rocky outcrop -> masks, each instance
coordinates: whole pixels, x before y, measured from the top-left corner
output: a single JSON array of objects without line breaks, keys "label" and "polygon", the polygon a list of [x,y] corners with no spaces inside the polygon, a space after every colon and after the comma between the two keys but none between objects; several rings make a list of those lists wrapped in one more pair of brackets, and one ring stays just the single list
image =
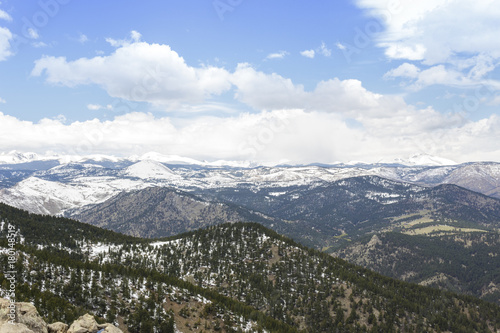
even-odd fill
[{"label": "rocky outcrop", "polygon": [[80,317],[69,326],[65,323],[59,322],[47,325],[38,313],[36,309],[32,304],[20,302],[12,303],[6,299],[0,298],[0,333],[95,333],[99,332],[106,333],[124,333],[120,329],[109,323],[103,324],[98,324],[92,315],[86,314]]},{"label": "rocky outcrop", "polygon": [[85,314],[72,323],[68,330],[68,333],[94,333],[98,331],[98,328],[97,323],[93,316],[89,314]]},{"label": "rocky outcrop", "polygon": [[26,325],[19,323],[12,324],[8,322],[6,322],[0,326],[0,333],[34,333],[34,331],[28,328]]},{"label": "rocky outcrop", "polygon": [[14,332],[35,333],[48,333],[47,325],[39,315],[35,307],[31,304],[22,302],[12,303],[6,299],[0,299],[0,333]]},{"label": "rocky outcrop", "polygon": [[108,323],[104,324],[98,325],[99,330],[103,329],[102,333],[124,333],[120,329],[113,325]]},{"label": "rocky outcrop", "polygon": [[57,322],[48,325],[48,329],[49,333],[67,333],[69,326],[66,324],[61,322]]}]

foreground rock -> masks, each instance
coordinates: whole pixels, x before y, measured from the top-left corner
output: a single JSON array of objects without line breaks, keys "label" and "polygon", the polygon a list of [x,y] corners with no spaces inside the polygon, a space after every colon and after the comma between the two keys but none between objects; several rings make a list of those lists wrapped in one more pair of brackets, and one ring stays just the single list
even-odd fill
[{"label": "foreground rock", "polygon": [[101,333],[123,333],[122,330],[111,324],[107,323],[106,324],[98,325],[99,330],[100,329],[104,329],[105,330]]},{"label": "foreground rock", "polygon": [[32,304],[23,302],[13,303],[6,299],[0,298],[0,333],[8,333],[12,332],[21,333],[48,333],[47,325],[43,320],[36,309]]},{"label": "foreground rock", "polygon": [[67,324],[60,322],[55,322],[57,323],[50,324],[48,325],[48,329],[49,333],[65,333],[67,332],[69,327]]},{"label": "foreground rock", "polygon": [[98,331],[98,328],[97,323],[93,316],[89,314],[85,314],[72,323],[68,330],[68,333],[94,333]]},{"label": "foreground rock", "polygon": [[32,304],[22,302],[12,303],[6,299],[0,298],[0,333],[96,333],[100,331],[103,333],[124,333],[120,329],[109,323],[103,324],[98,324],[93,316],[89,314],[85,314],[76,320],[69,326],[65,323],[59,322],[47,325],[41,317],[36,309]]}]

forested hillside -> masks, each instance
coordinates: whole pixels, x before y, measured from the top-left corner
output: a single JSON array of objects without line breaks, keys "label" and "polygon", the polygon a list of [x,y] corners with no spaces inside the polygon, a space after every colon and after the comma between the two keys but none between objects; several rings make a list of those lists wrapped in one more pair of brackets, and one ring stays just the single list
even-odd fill
[{"label": "forested hillside", "polygon": [[335,255],[388,276],[425,285],[472,295],[500,304],[500,234],[493,232],[466,232],[450,233],[437,232],[433,235],[409,235],[391,232],[366,237],[334,252]]},{"label": "forested hillside", "polygon": [[[89,311],[132,332],[170,332],[174,326],[181,331],[256,331],[263,329],[273,332],[292,332],[296,330],[311,332],[354,331],[365,332],[435,332],[442,331],[465,332],[494,332],[500,329],[500,307],[471,297],[454,294],[391,279],[312,249],[306,248],[257,224],[224,224],[163,240],[146,240],[125,236],[70,220],[29,214],[0,204],[0,215],[5,222],[2,231],[2,246],[6,248],[5,225],[11,223],[19,229],[17,266],[19,286],[16,296],[19,301],[32,301],[49,322],[57,320],[70,321],[83,312]],[[5,276],[1,275],[3,293],[6,288]],[[1,264],[6,265],[7,257],[3,254]]]}]

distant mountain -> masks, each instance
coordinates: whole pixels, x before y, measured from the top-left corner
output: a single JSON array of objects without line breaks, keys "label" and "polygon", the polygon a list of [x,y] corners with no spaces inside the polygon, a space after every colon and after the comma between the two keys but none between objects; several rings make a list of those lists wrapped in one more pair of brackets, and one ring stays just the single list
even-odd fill
[{"label": "distant mountain", "polygon": [[[363,176],[309,186],[274,187],[257,189],[252,186],[233,188],[214,188],[195,191],[198,196],[170,188],[150,188],[122,194],[73,216],[82,221],[135,236],[148,237],[170,236],[182,232],[225,222],[252,221],[260,223],[309,246],[317,248],[392,277],[470,294],[500,303],[500,295],[494,291],[500,286],[499,258],[489,255],[497,252],[500,223],[500,200],[449,184],[427,187],[406,183],[402,183],[373,176]],[[378,242],[391,239],[381,247],[374,247]],[[483,244],[479,239],[489,239]]]},{"label": "distant mountain", "polygon": [[[0,204],[0,215],[4,221],[0,226],[0,261],[7,262],[8,256],[6,234],[11,230],[16,230],[16,241],[23,245],[16,248],[20,259],[15,264],[17,275],[16,300],[33,303],[48,322],[58,321],[69,322],[85,312],[90,312],[101,320],[111,322],[130,332],[164,332],[200,330],[207,332],[299,332],[497,332],[500,328],[500,306],[478,299],[395,280],[300,245],[257,224],[224,224],[162,240],[144,240],[122,235],[71,220],[31,214]],[[5,295],[9,284],[4,274],[0,274],[0,295]]]},{"label": "distant mountain", "polygon": [[397,164],[407,166],[450,166],[458,164],[453,161],[448,159],[430,155],[428,154],[424,154],[418,153],[420,154],[415,154],[406,159],[399,158],[392,160],[380,160],[377,164]]},{"label": "distant mountain", "polygon": [[122,193],[103,203],[72,216],[80,221],[133,236],[152,238],[171,236],[181,233],[217,224],[232,222],[260,222],[266,224],[270,224],[275,220],[262,214],[258,214],[241,207],[225,203],[205,201],[189,193],[171,188],[157,187],[151,187],[141,190]]},{"label": "distant mountain", "polygon": [[250,187],[246,189],[240,187],[236,192],[231,188],[207,189],[197,192],[201,195],[243,206],[290,223],[273,225],[273,229],[311,246],[325,248],[342,244],[347,241],[373,232],[388,231],[397,228],[409,231],[433,225],[450,225],[459,228],[476,228],[497,231],[500,227],[500,200],[485,196],[454,185],[440,185],[436,187],[425,187],[407,183],[402,183],[373,176],[364,176],[345,179],[330,183],[325,183],[314,187],[304,186],[254,189]]},{"label": "distant mountain", "polygon": [[348,244],[344,247],[333,252],[334,255],[388,276],[423,285],[473,295],[500,305],[500,249],[500,232],[469,232],[445,233],[437,231],[433,235],[426,234],[416,235],[391,232],[369,235]]},{"label": "distant mountain", "polygon": [[143,160],[132,165],[128,167],[123,170],[124,175],[132,178],[151,179],[170,179],[181,178],[177,175],[174,172],[164,165],[158,162],[151,160]]},{"label": "distant mountain", "polygon": [[38,154],[34,153],[24,153],[16,151],[11,151],[7,153],[0,153],[0,163],[10,164],[21,163],[32,162],[30,161],[40,160],[41,158]]},{"label": "distant mountain", "polygon": [[[58,215],[68,210],[82,209],[86,206],[101,203],[120,193],[154,186],[173,187],[187,191],[194,191],[213,188],[243,189],[252,188],[256,191],[265,188],[290,188],[294,186],[316,187],[343,179],[361,176],[377,176],[400,182],[406,182],[426,186],[435,186],[441,184],[455,184],[494,197],[500,197],[500,163],[473,163],[449,166],[410,166],[379,164],[347,166],[291,166],[246,168],[225,166],[207,166],[191,164],[167,164],[152,160],[111,160],[94,156],[98,160],[89,160],[61,164],[57,161],[36,161],[25,163],[0,165],[0,201],[38,213]],[[55,190],[60,187],[64,189]]]},{"label": "distant mountain", "polygon": [[[407,232],[414,231],[421,227],[447,225],[459,228],[478,228],[482,230],[495,230],[500,228],[500,201],[456,186],[446,184],[435,187],[425,187],[408,183],[402,183],[374,176],[365,176],[344,179],[329,183],[321,182],[312,185],[298,185],[282,187],[266,187],[256,188],[250,184],[246,186],[196,189],[189,193],[171,188],[156,187],[121,193],[101,203],[84,207],[65,213],[82,221],[117,231],[143,237],[154,237],[167,236],[217,223],[241,221],[259,222],[308,245],[322,248],[335,247],[349,239],[356,238],[370,233],[405,228]],[[293,173],[279,173],[272,176],[295,182],[297,176]],[[170,177],[173,173],[163,166],[162,171]]]}]

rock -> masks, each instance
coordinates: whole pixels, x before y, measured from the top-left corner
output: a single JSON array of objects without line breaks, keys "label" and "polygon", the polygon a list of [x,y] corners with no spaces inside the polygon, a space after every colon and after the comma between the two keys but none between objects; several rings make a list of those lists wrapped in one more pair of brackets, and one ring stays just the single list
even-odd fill
[{"label": "rock", "polygon": [[[32,304],[23,302],[12,303],[6,299],[0,299],[0,324],[4,330],[10,330],[4,332],[25,332],[22,330],[26,330],[36,333],[48,333],[47,325],[40,316],[37,310]],[[9,323],[15,313],[15,323],[24,325],[14,325]],[[3,325],[8,324],[8,327]]]},{"label": "rock", "polygon": [[382,242],[379,237],[375,234],[374,234],[371,239],[367,244],[367,246],[369,249],[373,249],[378,245],[382,245]]},{"label": "rock", "polygon": [[51,333],[66,333],[68,330],[68,325],[64,323],[60,322],[54,322],[56,323],[49,324],[48,327],[48,332]]},{"label": "rock", "polygon": [[28,328],[25,324],[17,323],[12,324],[8,322],[4,322],[0,327],[0,333],[34,333],[34,331]]},{"label": "rock", "polygon": [[104,329],[103,333],[123,333],[123,331],[115,326],[111,324],[107,323],[99,325],[98,326],[99,329]]},{"label": "rock", "polygon": [[72,323],[67,332],[68,333],[96,333],[98,330],[97,322],[95,320],[93,316],[89,314],[85,314]]},{"label": "rock", "polygon": [[[93,316],[89,314],[85,314],[73,322],[69,328],[66,323],[58,322],[48,325],[42,319],[33,305],[29,303],[12,303],[6,299],[0,298],[0,333],[96,333],[100,329],[104,333],[123,333],[123,331],[109,323],[98,325]],[[10,323],[13,318],[17,319],[14,324]]]}]

